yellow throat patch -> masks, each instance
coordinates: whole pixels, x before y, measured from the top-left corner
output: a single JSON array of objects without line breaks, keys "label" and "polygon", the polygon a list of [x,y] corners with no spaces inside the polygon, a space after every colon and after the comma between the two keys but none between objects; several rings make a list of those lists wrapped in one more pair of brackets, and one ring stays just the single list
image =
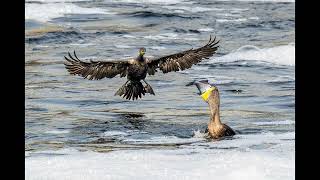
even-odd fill
[{"label": "yellow throat patch", "polygon": [[203,100],[207,102],[207,100],[209,97],[212,91],[215,90],[215,87],[210,87],[210,88],[205,91],[205,92],[201,94],[201,96],[203,99]]}]

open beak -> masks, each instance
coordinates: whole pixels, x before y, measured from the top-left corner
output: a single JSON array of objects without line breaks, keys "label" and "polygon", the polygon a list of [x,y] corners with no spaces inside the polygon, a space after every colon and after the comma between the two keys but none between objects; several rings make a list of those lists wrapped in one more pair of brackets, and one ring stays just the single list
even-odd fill
[{"label": "open beak", "polygon": [[187,86],[195,85],[197,88],[199,92],[198,95],[199,95],[205,100],[203,101],[207,101],[208,98],[211,93],[216,87],[212,85],[211,86],[208,82],[208,80],[203,80],[199,81],[195,81],[191,82],[186,85]]},{"label": "open beak", "polygon": [[208,82],[208,80],[204,80],[198,81],[194,80],[196,81],[191,82],[185,85],[188,86],[195,85],[199,91],[198,95],[199,94],[200,95],[207,91],[208,89],[212,87]]}]

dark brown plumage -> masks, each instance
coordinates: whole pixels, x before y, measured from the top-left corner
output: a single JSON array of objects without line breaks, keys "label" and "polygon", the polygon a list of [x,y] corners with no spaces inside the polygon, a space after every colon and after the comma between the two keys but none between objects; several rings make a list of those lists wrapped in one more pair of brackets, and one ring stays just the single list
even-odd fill
[{"label": "dark brown plumage", "polygon": [[[211,139],[212,138],[217,139],[228,136],[233,136],[236,134],[232,128],[231,128],[227,125],[221,122],[220,117],[220,97],[218,88],[214,86],[209,84],[207,80],[202,80],[204,81],[196,81],[192,83],[189,83],[188,86],[193,84],[197,86],[199,93],[202,97],[205,102],[207,102],[210,110],[210,120],[207,127],[206,131]],[[207,94],[208,96],[204,95]]]},{"label": "dark brown plumage", "polygon": [[[216,36],[213,40],[210,35],[209,42],[202,47],[196,49],[192,49],[174,54],[154,59],[148,59],[144,57],[145,52],[145,48],[140,48],[138,57],[130,60],[108,61],[95,61],[89,60],[89,62],[85,62],[79,59],[74,50],[73,56],[69,53],[65,58],[67,62],[64,63],[66,68],[71,75],[79,75],[90,80],[99,80],[105,78],[113,78],[119,74],[121,78],[127,76],[128,81],[117,91],[115,95],[119,95],[132,100],[140,98],[147,93],[155,95],[152,88],[145,80],[147,73],[150,75],[154,75],[158,68],[164,73],[167,73],[173,71],[180,71],[190,68],[194,64],[200,63],[202,59],[207,59],[216,53],[219,41],[216,41]],[[141,80],[145,81],[146,85],[143,87]]]},{"label": "dark brown plumage", "polygon": [[217,52],[216,51],[219,46],[215,46],[219,43],[219,41],[215,41],[216,37],[212,40],[210,35],[210,37],[209,42],[204,46],[196,49],[192,49],[178,53],[162,57],[151,61],[148,65],[150,73],[148,74],[153,75],[156,69],[159,68],[163,73],[167,73],[173,71],[177,71],[181,70],[182,71],[189,68],[194,64],[200,63],[202,59],[207,59]]}]

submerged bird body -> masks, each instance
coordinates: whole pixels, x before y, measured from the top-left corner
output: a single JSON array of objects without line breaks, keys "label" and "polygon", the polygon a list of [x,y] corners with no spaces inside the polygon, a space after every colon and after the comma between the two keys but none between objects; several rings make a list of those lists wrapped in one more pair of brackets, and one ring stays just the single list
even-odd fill
[{"label": "submerged bird body", "polygon": [[[215,46],[220,42],[215,39],[217,38],[211,39],[211,35],[209,41],[206,45],[196,49],[192,49],[169,55],[154,59],[149,59],[144,56],[146,49],[141,47],[139,50],[139,54],[136,58],[128,60],[108,61],[94,61],[86,62],[79,59],[74,51],[73,57],[70,53],[65,58],[67,62],[64,63],[70,74],[75,75],[79,75],[90,80],[99,80],[105,78],[113,78],[119,74],[121,78],[127,76],[127,81],[115,94],[123,97],[123,98],[135,100],[142,97],[147,93],[154,95],[155,94],[152,88],[145,80],[147,74],[154,75],[158,69],[165,73],[173,71],[180,71],[190,68],[194,64],[200,63],[203,59],[207,59],[217,52],[216,51],[219,46]],[[144,87],[141,81],[141,79],[146,84]]]},{"label": "submerged bird body", "polygon": [[212,138],[216,139],[227,136],[231,136],[235,135],[235,134],[234,130],[227,125],[221,122],[220,117],[220,99],[218,87],[212,86],[206,81],[200,81],[194,83],[197,87],[200,92],[201,96],[206,103],[207,101],[210,111],[210,120],[208,124],[207,131],[209,136]]}]

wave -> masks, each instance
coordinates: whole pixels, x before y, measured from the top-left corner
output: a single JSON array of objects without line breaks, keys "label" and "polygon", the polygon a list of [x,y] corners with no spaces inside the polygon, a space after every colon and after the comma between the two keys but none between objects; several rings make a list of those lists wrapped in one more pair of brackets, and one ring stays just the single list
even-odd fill
[{"label": "wave", "polygon": [[187,11],[193,13],[197,13],[211,11],[221,11],[225,9],[214,8],[200,7],[194,6],[190,7],[186,6],[164,6],[164,8],[171,10],[173,10],[177,12],[182,12]]},{"label": "wave", "polygon": [[270,48],[265,48],[261,49],[255,46],[248,45],[244,46],[243,46],[237,50],[226,55],[212,59],[210,62],[214,63],[218,61],[219,62],[232,62],[242,60],[252,60],[266,62],[283,65],[295,66],[295,47],[294,43],[291,43],[287,45],[278,46]]},{"label": "wave", "polygon": [[77,42],[77,41],[86,39],[87,38],[96,38],[100,36],[105,34],[105,32],[85,33],[81,33],[76,31],[70,30],[72,31],[60,31],[48,32],[41,35],[35,36],[25,37],[25,42],[31,44],[37,44],[54,43],[58,44],[71,43]]},{"label": "wave", "polygon": [[282,84],[284,83],[295,82],[295,77],[289,76],[279,76],[275,78],[267,81],[267,83],[278,83]]},{"label": "wave", "polygon": [[[67,14],[114,14],[104,9],[98,8],[87,8],[81,7],[71,3],[69,2],[73,2],[75,1],[38,1],[44,3],[28,3],[25,4],[25,19],[28,20],[35,20],[41,22],[48,22],[53,19],[56,18],[63,17]],[[55,2],[60,2],[58,3],[53,3]],[[43,2],[47,2],[49,3],[45,3]]]},{"label": "wave", "polygon": [[186,16],[179,15],[175,13],[164,13],[148,11],[135,11],[137,12],[123,13],[119,15],[124,15],[132,17],[147,18],[176,18],[191,19],[198,18],[200,17]]}]

